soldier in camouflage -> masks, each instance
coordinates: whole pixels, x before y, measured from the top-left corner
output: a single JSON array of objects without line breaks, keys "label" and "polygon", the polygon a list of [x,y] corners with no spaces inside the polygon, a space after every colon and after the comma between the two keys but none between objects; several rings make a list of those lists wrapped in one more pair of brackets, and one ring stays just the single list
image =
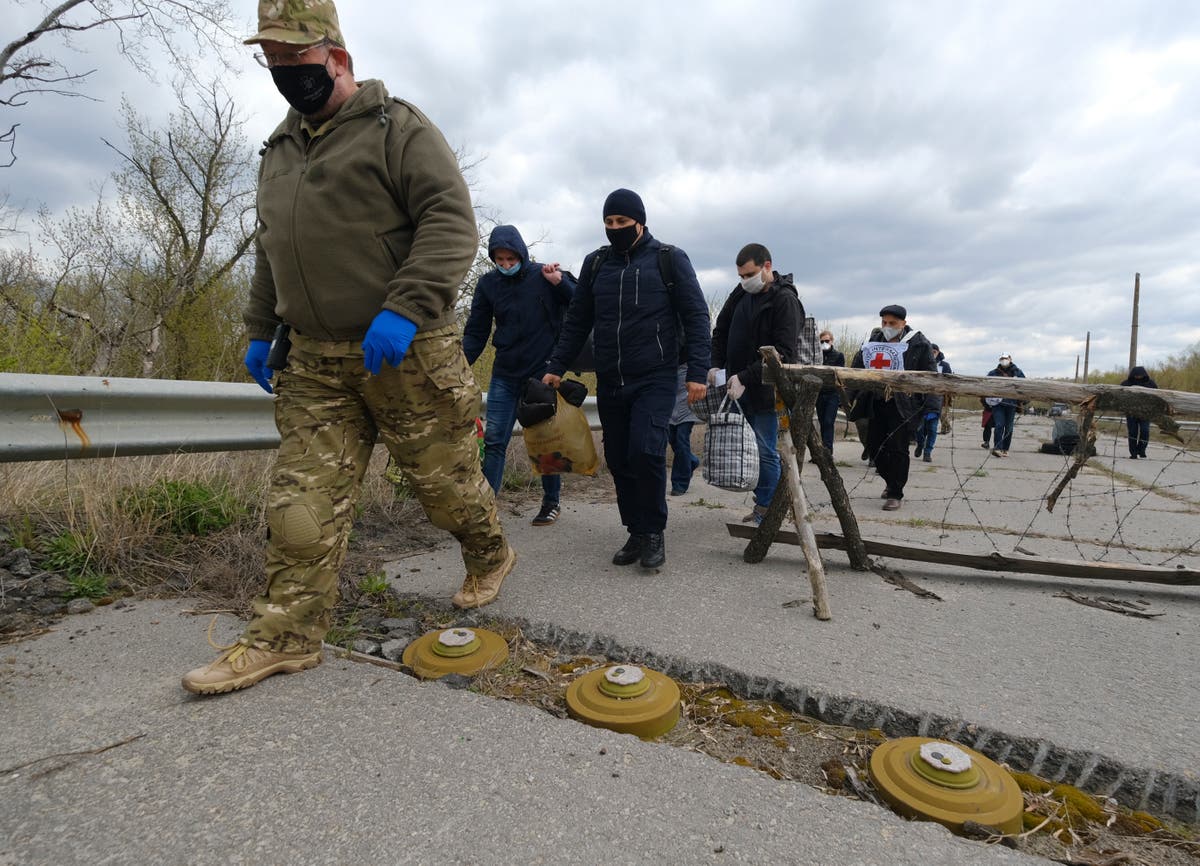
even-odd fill
[{"label": "soldier in camouflage", "polygon": [[[257,57],[292,108],[265,145],[259,179],[255,272],[245,318],[250,342],[245,361],[252,378],[275,397],[275,416],[281,439],[268,494],[267,586],[243,635],[212,663],[185,674],[182,685],[192,693],[211,694],[246,688],[275,673],[302,671],[321,663],[321,643],[331,623],[356,497],[376,440],[381,438],[434,525],[455,535],[461,547],[467,577],[452,602],[463,609],[491,603],[517,560],[500,527],[492,490],[482,474],[474,427],[482,399],[462,352],[454,311],[457,291],[476,252],[477,235],[470,198],[454,156],[438,129],[415,107],[390,97],[380,81],[355,82],[332,0],[261,0],[258,31],[247,43],[262,46]],[[282,324],[290,327],[291,351],[273,389],[268,359],[272,336]]]}]

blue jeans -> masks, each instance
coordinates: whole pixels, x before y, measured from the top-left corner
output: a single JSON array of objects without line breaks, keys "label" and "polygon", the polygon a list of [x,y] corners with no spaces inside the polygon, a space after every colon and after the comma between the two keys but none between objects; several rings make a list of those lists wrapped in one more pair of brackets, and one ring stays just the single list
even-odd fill
[{"label": "blue jeans", "polygon": [[821,438],[827,450],[832,452],[835,434],[835,429],[839,404],[839,395],[835,392],[819,394],[816,403],[816,411],[818,419]]},{"label": "blue jeans", "polygon": [[[494,491],[498,494],[502,483],[507,447],[512,436],[516,415],[516,410],[524,380],[493,377],[488,388],[484,437],[483,474]],[[543,504],[558,504],[560,500],[561,475],[543,475],[541,479],[543,490]]]},{"label": "blue jeans", "polygon": [[669,425],[669,440],[673,453],[673,459],[670,477],[671,481],[672,492],[686,492],[689,486],[692,475],[700,463],[700,459],[691,451],[691,434],[695,422],[686,422],[679,424]]},{"label": "blue jeans", "polygon": [[992,414],[994,426],[993,446],[995,450],[1008,451],[1012,440],[1015,417],[1015,406],[1002,403],[992,407]]},{"label": "blue jeans", "polygon": [[939,416],[935,414],[931,417],[924,417],[916,430],[915,437],[915,443],[918,450],[922,450],[926,454],[931,454],[939,432]]},{"label": "blue jeans", "polygon": [[748,413],[747,418],[755,434],[759,451],[759,459],[760,463],[758,484],[754,491],[755,504],[764,508],[769,505],[781,477],[781,462],[778,451],[779,418],[773,407],[771,410]]}]

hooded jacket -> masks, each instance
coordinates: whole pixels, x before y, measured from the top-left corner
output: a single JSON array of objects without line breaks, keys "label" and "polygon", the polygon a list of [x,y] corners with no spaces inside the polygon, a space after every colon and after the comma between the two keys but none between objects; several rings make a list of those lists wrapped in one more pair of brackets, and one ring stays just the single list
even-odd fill
[{"label": "hooded jacket", "polygon": [[[918,332],[908,341],[908,347],[904,355],[904,368],[908,371],[921,371],[936,372],[936,366],[930,342],[922,333]],[[892,400],[901,418],[910,429],[914,429],[919,425],[925,410],[925,395],[893,392]],[[852,358],[851,368],[865,369],[861,347]],[[880,328],[874,328],[866,342],[886,342],[885,338]],[[901,333],[901,339],[914,330],[907,324]],[[874,394],[873,399],[879,402],[886,402],[882,394]],[[855,402],[857,396],[856,392],[850,392],[851,402]]]},{"label": "hooded jacket", "polygon": [[[597,377],[620,383],[650,375],[674,376],[680,353],[680,326],[686,346],[687,382],[705,383],[710,356],[709,311],[690,260],[683,250],[672,248],[675,287],[669,290],[658,267],[660,243],[644,228],[642,238],[624,255],[609,249],[591,279],[582,279],[568,308],[562,332],[546,372],[561,376],[583,347],[589,332],[594,331],[593,342]],[[580,272],[585,277],[593,272],[593,259],[600,254],[598,250],[586,256]]]},{"label": "hooded jacket", "polygon": [[[1130,371],[1129,376],[1119,384],[1120,386],[1127,387],[1133,386],[1158,389],[1158,385],[1149,375],[1144,366],[1134,366]],[[1145,420],[1139,416],[1131,415],[1127,413],[1126,418],[1140,421]]]},{"label": "hooded jacket", "polygon": [[[999,366],[988,372],[987,376],[995,376],[1015,378],[1025,378],[1025,373],[1014,363],[1007,368]],[[1019,406],[1022,401],[1012,398],[1003,398],[998,405],[1001,405],[1015,408]]]},{"label": "hooded jacket", "polygon": [[496,352],[491,374],[495,377],[518,379],[542,376],[561,330],[564,315],[576,289],[576,278],[565,270],[557,287],[544,277],[540,266],[531,260],[524,239],[513,225],[499,225],[491,232],[488,245],[489,259],[500,249],[510,250],[520,258],[520,269],[515,275],[507,276],[495,269],[483,275],[477,282],[468,319],[463,331],[463,347],[468,363],[473,364],[482,352],[490,333]]},{"label": "hooded jacket", "polygon": [[1129,376],[1119,384],[1123,387],[1134,386],[1158,389],[1158,385],[1149,375],[1144,366],[1134,366],[1130,371]]},{"label": "hooded jacket", "polygon": [[469,193],[453,153],[438,129],[415,107],[390,97],[381,81],[365,80],[314,137],[302,128],[302,116],[292,108],[264,145],[259,175],[254,277],[244,318],[250,339],[270,339],[281,319],[306,336],[326,341],[360,340],[382,308],[396,312],[427,330],[455,323],[454,301],[479,244]]},{"label": "hooded jacket", "polygon": [[748,411],[768,411],[775,407],[774,386],[762,382],[762,360],[758,350],[763,345],[774,345],[784,363],[796,363],[799,334],[805,315],[792,275],[775,273],[764,292],[749,294],[739,284],[731,293],[718,315],[712,338],[712,362],[714,367],[725,369],[729,376],[736,375],[747,391],[739,403]]}]

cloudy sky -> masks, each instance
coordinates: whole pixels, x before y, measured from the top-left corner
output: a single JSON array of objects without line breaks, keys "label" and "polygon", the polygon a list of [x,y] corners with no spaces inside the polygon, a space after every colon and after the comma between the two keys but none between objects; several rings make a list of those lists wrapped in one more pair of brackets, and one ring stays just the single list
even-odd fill
[{"label": "cloudy sky", "polygon": [[[1151,365],[1200,341],[1200,2],[1137,2],[708,2],[704,0],[611,0],[605,3],[339,0],[342,26],[360,78],[377,78],[430,115],[453,145],[482,160],[472,175],[476,204],[540,242],[536,256],[577,270],[584,254],[602,243],[601,202],[618,185],[641,192],[653,234],[688,251],[710,300],[719,303],[735,283],[734,255],[750,240],[768,245],[779,270],[793,273],[807,311],[836,332],[864,333],[887,302],[907,305],[910,323],[940,343],[957,372],[982,374],[1007,350],[1030,376],[1071,376],[1090,329],[1093,370],[1126,365],[1134,272],[1143,276],[1139,361]],[[121,139],[117,107],[124,94],[149,116],[165,119],[172,107],[171,70],[162,61],[149,82],[116,55],[112,34],[90,34],[70,62],[97,70],[84,89],[99,102],[43,96],[9,116],[21,122],[17,165],[0,173],[0,190],[28,212],[90,203],[116,160],[99,138]],[[259,142],[280,120],[284,104],[246,49],[233,49],[222,74],[241,106],[248,141]],[[35,18],[39,4],[25,1],[8,18],[6,42]],[[254,2],[236,0],[246,34],[253,31]]]}]

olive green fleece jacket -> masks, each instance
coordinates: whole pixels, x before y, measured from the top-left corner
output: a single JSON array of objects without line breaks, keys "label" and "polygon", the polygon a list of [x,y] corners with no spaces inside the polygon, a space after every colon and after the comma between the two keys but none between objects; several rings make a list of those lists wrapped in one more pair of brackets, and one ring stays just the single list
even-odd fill
[{"label": "olive green fleece jacket", "polygon": [[394,311],[426,330],[454,323],[456,295],[477,251],[478,237],[469,193],[455,157],[439,130],[415,107],[390,97],[381,81],[365,80],[326,125],[321,135],[311,139],[301,128],[301,116],[293,109],[265,144],[259,175],[255,268],[245,320],[249,339],[270,339],[281,320],[299,333],[318,340],[360,340],[382,308]]}]

